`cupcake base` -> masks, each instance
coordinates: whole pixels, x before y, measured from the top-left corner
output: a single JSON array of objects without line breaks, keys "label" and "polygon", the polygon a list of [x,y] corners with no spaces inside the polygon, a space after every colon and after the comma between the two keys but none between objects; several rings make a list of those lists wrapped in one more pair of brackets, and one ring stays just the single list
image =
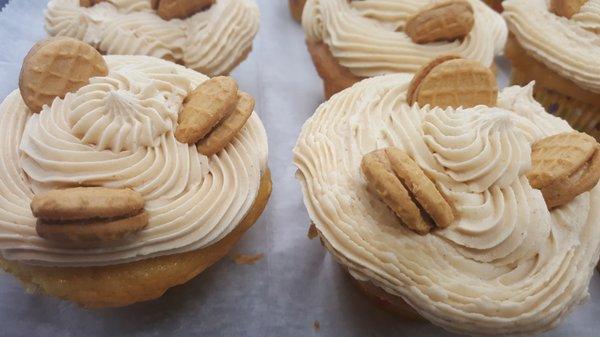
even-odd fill
[{"label": "cupcake base", "polygon": [[416,311],[405,301],[400,297],[390,294],[381,288],[368,281],[361,281],[352,276],[348,268],[349,262],[335,251],[319,230],[311,224],[320,240],[322,245],[329,251],[334,258],[346,271],[348,276],[361,292],[367,296],[372,302],[382,309],[404,319],[417,320],[426,320]]},{"label": "cupcake base", "polygon": [[534,96],[545,108],[549,112],[566,120],[573,128],[587,133],[600,141],[600,93],[595,93],[582,89],[573,82],[562,77],[542,63],[529,55],[517,40],[515,36],[511,34],[506,45],[505,54],[512,64],[512,70],[511,81],[513,85],[525,85],[535,80]]},{"label": "cupcake base", "polygon": [[39,292],[74,302],[86,308],[120,307],[143,301],[159,298],[170,288],[187,282],[226,256],[241,237],[257,220],[265,208],[271,194],[271,173],[267,170],[263,175],[256,200],[246,216],[232,232],[220,241],[209,247],[189,252],[153,258],[125,264],[97,267],[49,267],[33,266],[0,258],[0,267],[21,280],[27,290],[34,292]]},{"label": "cupcake base", "polygon": [[289,0],[289,4],[290,12],[294,20],[300,23],[302,20],[302,15],[306,0]]},{"label": "cupcake base", "polygon": [[326,100],[327,100],[336,93],[345,89],[362,80],[364,78],[354,75],[348,68],[341,66],[330,51],[328,45],[322,42],[311,41],[310,39],[306,41],[308,50],[311,56],[313,62],[319,75],[323,81],[324,85],[324,95]]},{"label": "cupcake base", "polygon": [[401,298],[390,294],[368,281],[360,281],[349,275],[353,282],[359,289],[363,293],[376,305],[380,308],[402,318],[411,320],[424,321],[426,320]]}]

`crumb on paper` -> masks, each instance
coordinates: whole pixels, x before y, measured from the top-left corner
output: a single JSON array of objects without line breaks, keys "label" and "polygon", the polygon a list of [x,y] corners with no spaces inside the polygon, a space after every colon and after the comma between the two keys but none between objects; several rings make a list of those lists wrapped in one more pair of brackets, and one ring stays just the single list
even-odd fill
[{"label": "crumb on paper", "polygon": [[260,253],[256,254],[238,254],[234,255],[232,259],[236,264],[241,265],[253,265],[255,264],[262,259],[263,259],[264,255],[263,253]]},{"label": "crumb on paper", "polygon": [[308,234],[308,238],[311,240],[317,237],[318,236],[318,232],[314,223],[311,223],[309,227]]},{"label": "crumb on paper", "polygon": [[320,324],[319,320],[315,320],[313,324],[314,330],[316,331],[320,330]]}]

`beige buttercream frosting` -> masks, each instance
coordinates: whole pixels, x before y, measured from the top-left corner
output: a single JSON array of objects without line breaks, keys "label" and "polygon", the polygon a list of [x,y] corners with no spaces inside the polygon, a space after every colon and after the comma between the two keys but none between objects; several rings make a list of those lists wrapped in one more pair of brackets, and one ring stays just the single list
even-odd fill
[{"label": "beige buttercream frosting", "polygon": [[108,54],[127,55],[148,55],[180,62],[191,68],[211,76],[226,74],[242,60],[251,49],[253,41],[259,27],[259,9],[252,0],[218,0],[208,9],[183,20],[175,19],[167,21],[158,16],[150,5],[150,0],[110,0],[99,3],[91,7],[81,7],[78,0],[51,0],[45,13],[47,32],[53,36],[67,36],[79,39]]},{"label": "beige buttercream frosting", "polygon": [[303,14],[302,23],[308,39],[315,41],[323,41],[340,64],[348,69],[357,76],[366,77],[399,72],[415,73],[422,66],[437,56],[442,55],[453,54],[478,61],[488,66],[493,64],[494,56],[501,53],[506,42],[507,34],[506,24],[500,15],[478,0],[469,0],[474,10],[475,23],[473,29],[463,40],[447,41],[425,44],[417,44],[402,30],[409,17],[428,5],[440,1],[430,0],[409,0],[405,1],[375,0],[356,1],[340,0],[307,0]]},{"label": "beige buttercream frosting", "polygon": [[510,30],[529,54],[563,77],[574,82],[584,89],[600,93],[600,0],[590,0],[570,19],[558,16],[550,10],[550,0],[509,0],[503,2],[505,17]]},{"label": "beige buttercream frosting", "polygon": [[[254,112],[242,130],[227,147],[214,156],[207,157],[199,153],[194,145],[179,143],[174,136],[178,114],[188,93],[208,78],[200,73],[158,58],[143,56],[105,56],[110,71],[108,76],[92,78],[89,84],[44,108],[40,114],[32,114],[24,103],[18,90],[11,93],[0,106],[0,122],[6,130],[0,136],[0,153],[3,167],[0,171],[0,250],[3,257],[34,264],[76,266],[103,265],[120,263],[203,248],[215,243],[231,232],[247,214],[257,196],[261,175],[266,171],[267,149],[266,133],[258,116]],[[42,191],[79,185],[134,189],[143,195],[150,223],[133,241],[115,247],[87,250],[65,249],[39,237],[35,229],[36,218],[31,214],[30,203],[33,195]]]},{"label": "beige buttercream frosting", "polygon": [[[352,276],[364,281],[368,280],[392,294],[403,298],[423,316],[434,323],[454,332],[477,335],[528,335],[552,328],[588,295],[588,285],[600,253],[600,186],[584,193],[562,207],[549,211],[540,191],[532,188],[525,175],[531,167],[531,144],[536,140],[558,133],[572,130],[568,123],[547,113],[532,97],[533,84],[523,87],[510,87],[500,93],[497,107],[478,106],[471,108],[446,109],[412,106],[406,104],[406,92],[411,79],[410,74],[395,74],[367,79],[340,93],[319,107],[303,128],[294,151],[294,159],[309,214],[332,254],[350,269]],[[433,180],[455,209],[456,219],[449,228],[421,236],[407,229],[387,206],[368,190],[360,169],[363,154],[392,145],[406,151]]]}]

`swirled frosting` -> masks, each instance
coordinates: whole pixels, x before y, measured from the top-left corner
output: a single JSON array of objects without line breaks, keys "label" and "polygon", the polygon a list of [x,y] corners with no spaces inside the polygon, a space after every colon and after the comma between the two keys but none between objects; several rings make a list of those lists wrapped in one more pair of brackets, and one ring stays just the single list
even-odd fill
[{"label": "swirled frosting", "polygon": [[462,41],[442,42],[426,44],[416,44],[402,30],[409,17],[436,0],[416,0],[400,1],[378,0],[352,1],[342,0],[307,0],[303,14],[302,23],[308,38],[315,41],[323,41],[340,64],[347,68],[356,75],[362,77],[370,77],[383,74],[402,72],[413,73],[433,58],[440,55],[453,54],[478,61],[489,66],[493,64],[494,56],[502,51],[506,42],[507,34],[506,24],[500,15],[478,0],[469,0],[474,10],[475,22],[473,29]]},{"label": "swirled frosting", "polygon": [[150,0],[108,0],[87,8],[79,6],[79,0],[51,0],[45,13],[47,32],[53,36],[67,36],[79,39],[108,54],[127,55],[148,55],[179,62],[191,68],[211,76],[227,74],[244,59],[251,49],[253,41],[259,26],[259,14],[257,5],[250,0],[219,0],[207,10],[195,14],[185,20],[175,19],[167,21],[160,18],[150,6]]},{"label": "swirled frosting", "polygon": [[[254,113],[240,133],[224,150],[209,158],[200,154],[195,147],[180,143],[173,137],[177,119],[184,97],[208,77],[197,72],[158,58],[143,56],[105,56],[110,71],[107,77],[92,78],[89,84],[44,108],[40,114],[32,114],[16,89],[0,104],[0,121],[7,132],[0,134],[0,152],[3,168],[0,173],[0,252],[5,258],[43,265],[83,266],[115,264],[203,248],[215,243],[232,231],[249,211],[257,195],[261,177],[266,168],[267,150],[266,133],[259,118]],[[37,236],[35,229],[36,218],[32,215],[29,205],[34,194],[46,190],[81,185],[119,188],[130,187],[144,195],[149,224],[134,241],[115,247],[87,250],[64,249]]]},{"label": "swirled frosting", "polygon": [[509,29],[529,54],[563,77],[576,83],[581,88],[600,93],[600,0],[590,0],[581,8],[580,12],[569,19],[555,15],[550,9],[550,0],[509,0],[503,2],[504,13]]},{"label": "swirled frosting", "polygon": [[[600,253],[600,186],[584,193],[565,206],[549,211],[540,191],[532,188],[525,175],[531,165],[531,145],[535,140],[554,134],[572,130],[567,122],[547,113],[532,97],[533,85],[507,88],[500,93],[497,107],[480,106],[464,109],[409,106],[406,102],[406,92],[411,78],[410,74],[395,74],[367,79],[340,93],[321,106],[303,128],[294,151],[294,159],[309,214],[333,255],[346,266],[354,277],[372,282],[391,294],[402,297],[424,317],[448,330],[475,335],[528,335],[552,328],[587,295],[588,285]],[[394,145],[407,152],[434,181],[455,208],[456,220],[447,228],[421,237],[405,228],[387,206],[368,190],[359,168],[364,153]]]}]

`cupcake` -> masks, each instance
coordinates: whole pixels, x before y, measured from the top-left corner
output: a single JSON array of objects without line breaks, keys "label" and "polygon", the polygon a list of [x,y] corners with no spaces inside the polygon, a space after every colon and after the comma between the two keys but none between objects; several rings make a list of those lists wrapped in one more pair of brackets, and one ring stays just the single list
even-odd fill
[{"label": "cupcake", "polygon": [[0,119],[6,130],[0,138],[4,168],[0,173],[1,198],[0,205],[0,266],[21,280],[27,289],[75,302],[84,307],[117,307],[157,298],[170,288],[188,281],[224,257],[261,214],[270,195],[271,181],[267,163],[267,138],[259,117],[253,111],[254,99],[240,90],[230,77],[209,78],[203,74],[168,61],[148,56],[102,56],[92,47],[76,39],[61,37],[39,42],[24,60],[19,87],[5,98],[0,107]]},{"label": "cupcake", "polygon": [[494,56],[502,52],[506,40],[507,28],[501,16],[479,0],[454,0],[438,2],[428,0],[388,1],[307,0],[302,23],[307,36],[307,46],[318,73],[323,80],[327,98],[363,79],[383,74],[398,73],[414,73],[423,65],[440,55],[453,54],[480,62],[490,67],[494,67]]},{"label": "cupcake", "polygon": [[550,112],[565,119],[576,129],[600,139],[600,2],[595,0],[585,1],[556,1],[534,0],[522,1],[512,0],[504,2],[505,10],[504,14],[511,33],[507,43],[505,54],[512,63],[512,83],[519,85],[535,81],[534,96]]},{"label": "cupcake", "polygon": [[533,97],[533,85],[509,87],[499,92],[493,75],[488,67],[471,60],[448,57],[435,60],[415,75],[400,73],[366,79],[339,93],[321,105],[303,127],[294,150],[294,162],[308,212],[314,224],[314,230],[336,261],[344,267],[366,293],[380,304],[404,316],[417,314],[442,328],[462,334],[483,336],[530,335],[556,327],[588,294],[588,287],[600,254],[600,147],[591,136],[574,131],[567,122],[548,113]]},{"label": "cupcake", "polygon": [[495,10],[499,12],[502,12],[503,10],[502,4],[503,0],[485,0],[486,3]]},{"label": "cupcake", "polygon": [[254,38],[259,28],[259,9],[252,0],[191,0],[187,1],[169,0],[52,0],[48,4],[45,14],[45,28],[50,36],[66,36],[79,39],[93,46],[103,54],[118,55],[146,55],[161,58],[181,64],[210,76],[227,75],[245,59],[251,51]]},{"label": "cupcake", "polygon": [[306,3],[306,0],[289,0],[289,8],[293,19],[298,22],[301,22],[303,10]]}]

